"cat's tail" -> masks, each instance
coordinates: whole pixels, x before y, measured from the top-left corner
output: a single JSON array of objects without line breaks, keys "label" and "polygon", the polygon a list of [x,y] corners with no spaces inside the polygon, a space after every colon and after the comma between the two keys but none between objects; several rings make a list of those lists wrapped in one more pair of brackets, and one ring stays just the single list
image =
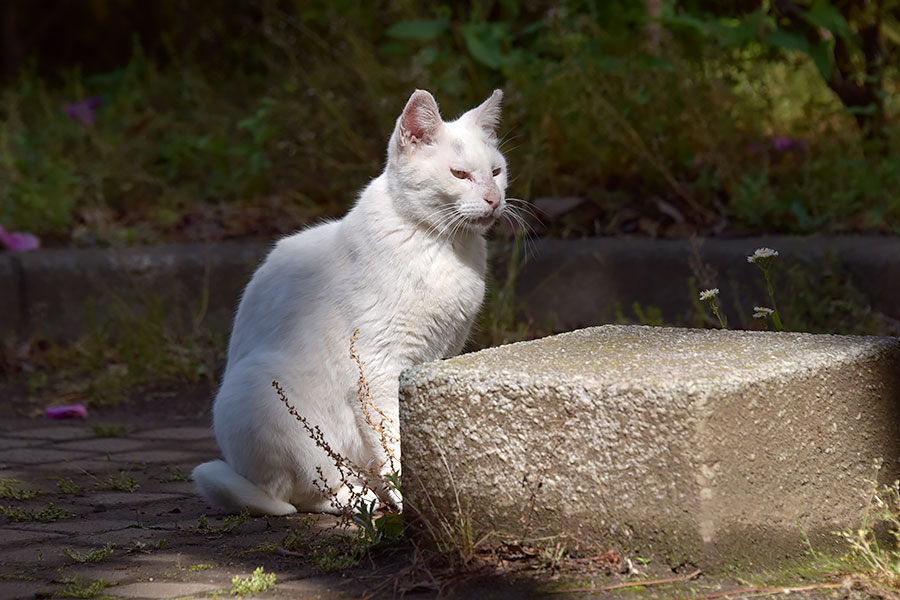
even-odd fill
[{"label": "cat's tail", "polygon": [[225,510],[240,511],[247,507],[251,515],[257,516],[266,515],[279,516],[297,513],[296,507],[289,503],[275,498],[233,470],[229,464],[221,460],[214,460],[198,465],[193,471],[192,476],[201,495],[212,504]]}]

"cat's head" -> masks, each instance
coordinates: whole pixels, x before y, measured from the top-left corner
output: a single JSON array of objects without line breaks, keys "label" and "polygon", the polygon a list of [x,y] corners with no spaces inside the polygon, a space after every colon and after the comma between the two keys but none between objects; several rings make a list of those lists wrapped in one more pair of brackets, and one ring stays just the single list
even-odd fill
[{"label": "cat's head", "polygon": [[499,122],[502,91],[498,89],[480,105],[468,111],[455,121],[443,122],[434,98],[428,91],[416,90],[411,96],[397,122],[389,144],[387,173],[392,197],[400,214],[436,233],[451,235],[461,232],[483,233],[506,211],[507,164],[499,149],[496,128]]}]

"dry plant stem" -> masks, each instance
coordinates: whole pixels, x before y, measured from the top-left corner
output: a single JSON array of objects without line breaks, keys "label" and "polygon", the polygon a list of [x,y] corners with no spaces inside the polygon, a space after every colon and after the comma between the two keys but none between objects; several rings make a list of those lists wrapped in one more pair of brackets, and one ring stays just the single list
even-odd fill
[{"label": "dry plant stem", "polygon": [[[355,465],[348,459],[332,449],[318,425],[312,426],[304,416],[300,415],[296,409],[289,401],[283,389],[277,381],[273,381],[272,384],[281,401],[285,404],[289,413],[299,421],[315,444],[324,451],[334,464],[340,477],[340,485],[345,487],[350,491],[352,499],[357,500],[361,498],[361,494],[349,479],[353,478],[360,480],[363,488],[371,488],[370,481],[372,474],[367,472]],[[345,513],[346,507],[340,506],[335,493],[329,489],[328,485],[320,466],[315,468],[319,477],[312,482],[327,499],[335,509]]]},{"label": "dry plant stem", "polygon": [[819,589],[835,589],[843,587],[843,583],[820,583],[802,586],[790,587],[743,588],[735,590],[719,592],[700,596],[693,596],[690,600],[711,600],[717,598],[739,595],[743,597],[750,597],[774,594],[786,594],[809,591]]},{"label": "dry plant stem", "polygon": [[[377,407],[371,394],[368,382],[365,376],[361,359],[355,350],[355,343],[358,338],[359,331],[357,327],[354,331],[350,341],[350,358],[356,362],[359,372],[357,394],[365,420],[374,433],[378,434],[381,447],[385,451],[392,474],[397,472],[397,458],[390,446],[391,443],[400,443],[399,433],[388,433],[385,429],[385,424],[389,424],[396,429],[392,419]],[[370,408],[382,417],[378,424],[373,423]],[[385,463],[381,463],[379,469],[383,468]]]},{"label": "dry plant stem", "polygon": [[653,580],[628,582],[599,587],[583,588],[574,588],[558,590],[552,590],[548,593],[558,594],[571,593],[591,593],[600,592],[639,586],[645,586],[660,585],[685,581],[693,579],[701,574],[701,570],[698,569],[693,572],[686,575],[677,577]]}]

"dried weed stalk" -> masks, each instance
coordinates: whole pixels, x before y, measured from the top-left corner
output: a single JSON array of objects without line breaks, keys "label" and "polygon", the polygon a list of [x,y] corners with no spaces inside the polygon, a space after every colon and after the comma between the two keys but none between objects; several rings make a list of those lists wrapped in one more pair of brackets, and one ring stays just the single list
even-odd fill
[{"label": "dried weed stalk", "polygon": [[[391,446],[399,441],[398,426],[375,403],[363,367],[362,361],[354,348],[360,331],[356,329],[350,339],[350,358],[356,362],[359,372],[357,394],[364,419],[374,434],[385,456],[385,460],[366,466],[359,465],[333,448],[318,425],[313,424],[292,405],[279,381],[271,382],[278,396],[289,412],[302,425],[308,436],[330,459],[338,472],[339,480],[335,488],[329,483],[321,467],[316,467],[317,477],[313,480],[313,484],[334,509],[342,515],[342,525],[346,526],[360,514],[370,521],[375,507],[375,501],[366,501],[366,492],[381,489],[393,489],[399,491],[399,460]],[[342,488],[347,490],[350,502],[341,502],[338,493]],[[389,467],[385,473],[385,466]]]}]

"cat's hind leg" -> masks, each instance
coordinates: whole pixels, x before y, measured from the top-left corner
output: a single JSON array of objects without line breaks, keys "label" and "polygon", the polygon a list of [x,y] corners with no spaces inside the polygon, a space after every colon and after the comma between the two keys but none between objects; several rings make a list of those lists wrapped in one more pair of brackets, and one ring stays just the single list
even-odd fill
[{"label": "cat's hind leg", "polygon": [[221,460],[214,460],[198,465],[193,471],[192,475],[200,494],[213,505],[229,511],[240,511],[247,507],[251,515],[258,516],[264,515],[281,516],[296,513],[298,509],[292,504],[275,498],[233,470],[229,464]]}]

